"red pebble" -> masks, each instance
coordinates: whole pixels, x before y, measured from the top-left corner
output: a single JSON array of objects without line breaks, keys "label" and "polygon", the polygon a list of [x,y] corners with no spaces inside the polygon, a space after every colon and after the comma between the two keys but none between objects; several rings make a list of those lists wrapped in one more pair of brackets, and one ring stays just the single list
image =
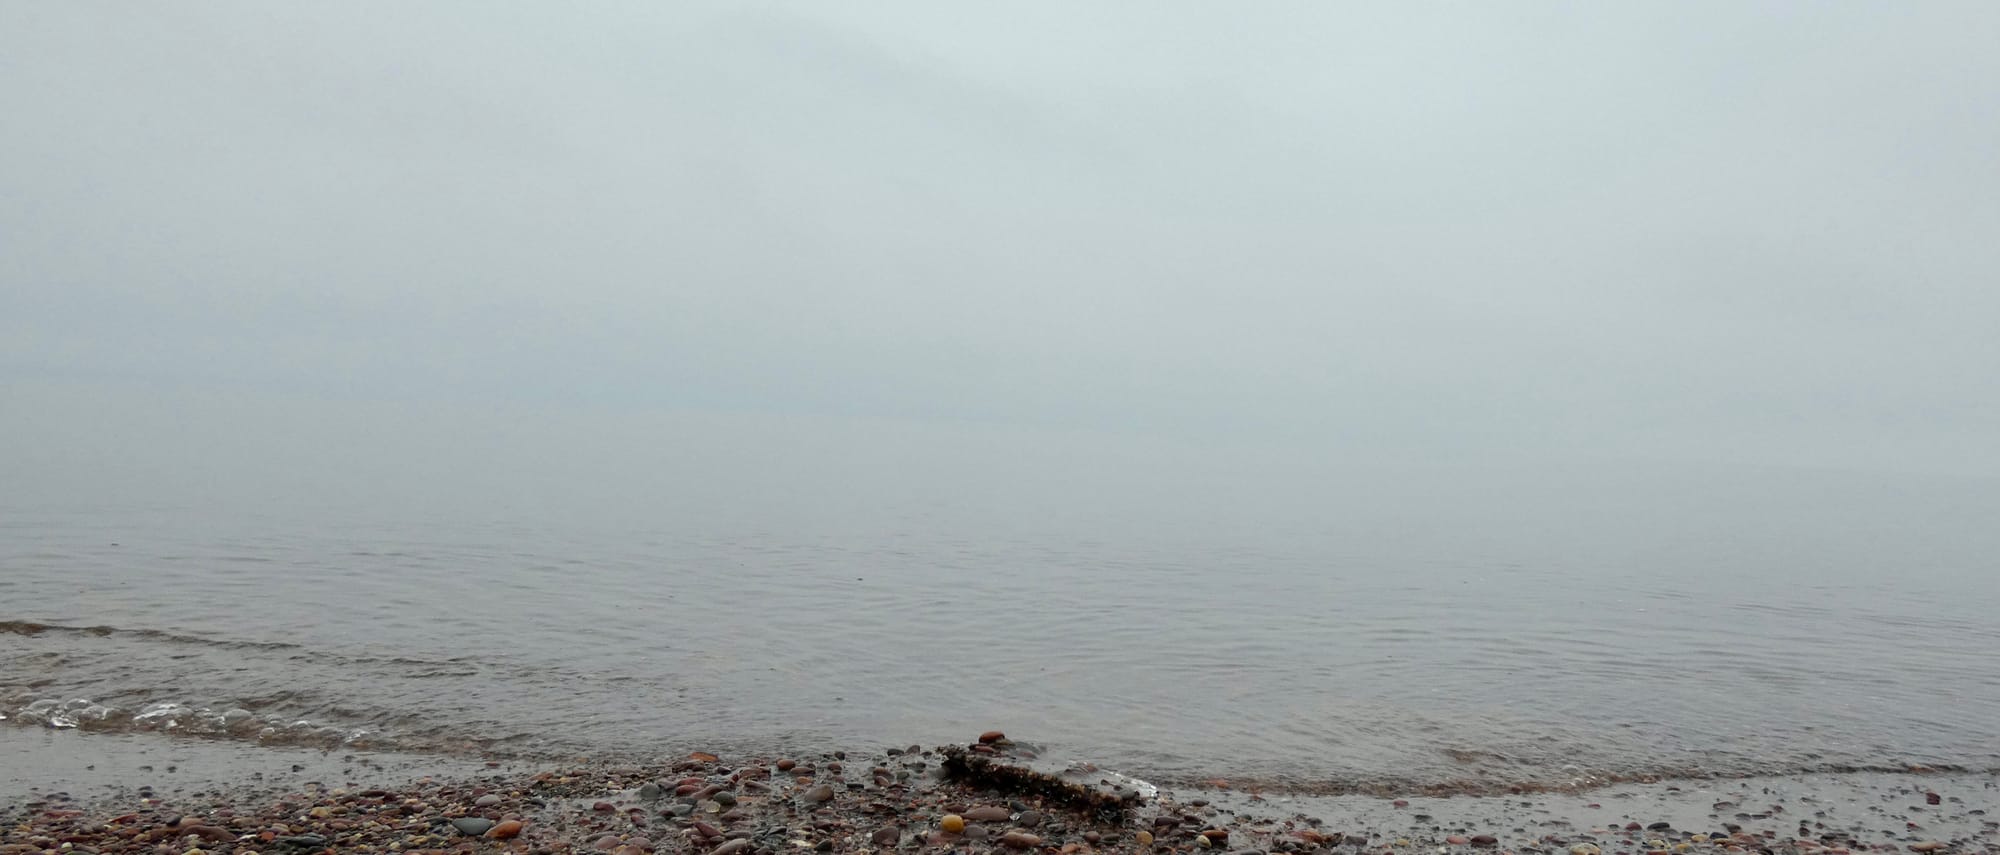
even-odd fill
[{"label": "red pebble", "polygon": [[593,804],[592,811],[603,812],[609,812],[615,810],[615,806],[608,802],[604,802],[600,801]]},{"label": "red pebble", "polygon": [[510,839],[519,835],[523,829],[523,822],[516,820],[507,820],[497,824],[488,831],[486,836],[493,839]]}]

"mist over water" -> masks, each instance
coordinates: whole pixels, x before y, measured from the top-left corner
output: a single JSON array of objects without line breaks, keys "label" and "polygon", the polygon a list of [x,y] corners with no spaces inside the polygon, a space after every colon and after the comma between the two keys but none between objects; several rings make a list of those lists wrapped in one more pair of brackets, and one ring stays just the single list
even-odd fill
[{"label": "mist over water", "polygon": [[[820,444],[763,444],[755,429],[800,431],[800,419],[657,420],[577,432],[552,419],[525,419],[461,432],[456,465],[406,451],[430,447],[421,427],[366,423],[266,439],[325,450],[323,459],[185,457],[141,483],[71,461],[40,502],[10,504],[0,534],[0,692],[14,712],[37,700],[85,698],[119,712],[84,727],[166,727],[126,718],[161,702],[255,715],[235,737],[535,756],[645,756],[695,748],[766,749],[942,741],[994,726],[1107,765],[1164,778],[1238,777],[1297,784],[1567,783],[1627,775],[2000,764],[1999,596],[1989,578],[1996,494],[1980,480],[1720,466],[1308,463],[1222,451],[1205,458],[1035,434],[818,424]],[[484,473],[480,489],[439,492],[437,465]],[[406,475],[331,464],[345,458],[409,461]]]},{"label": "mist over water", "polygon": [[143,6],[0,3],[0,710],[6,725],[173,731],[255,742],[563,757],[945,741],[992,728],[1141,775],[1296,783],[1565,783],[1644,774],[2000,765],[2000,527],[2000,159],[2000,7],[1990,3],[1582,4],[1551,8],[1390,6],[774,4],[276,6],[239,0]]}]

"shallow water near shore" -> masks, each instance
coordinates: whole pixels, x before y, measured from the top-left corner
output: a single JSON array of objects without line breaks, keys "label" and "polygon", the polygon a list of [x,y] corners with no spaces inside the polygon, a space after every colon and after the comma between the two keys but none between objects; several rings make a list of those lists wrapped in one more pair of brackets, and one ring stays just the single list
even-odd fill
[{"label": "shallow water near shore", "polygon": [[275,503],[236,511],[187,503],[12,505],[0,525],[0,694],[7,725],[202,734],[251,744],[400,750],[530,758],[649,756],[686,749],[761,751],[940,741],[988,727],[1043,736],[1057,751],[1167,783],[1223,778],[1275,790],[1588,785],[1645,776],[2000,767],[2000,602],[1982,520],[1996,501],[1976,485],[1777,478],[1559,476],[1472,481],[1460,474],[1360,473],[1336,483],[1271,496],[1241,485],[1171,488],[1141,480],[978,496],[906,490],[842,493],[829,486],[699,507],[680,500],[590,517]]},{"label": "shallow water near shore", "polygon": [[0,728],[0,754],[8,761],[0,767],[0,818],[27,804],[61,795],[78,804],[132,803],[140,787],[168,797],[208,793],[234,798],[315,783],[330,787],[395,785],[423,777],[459,777],[524,771],[525,766],[435,755],[340,751],[256,745],[236,741],[183,739],[148,733],[82,734],[62,729]]}]

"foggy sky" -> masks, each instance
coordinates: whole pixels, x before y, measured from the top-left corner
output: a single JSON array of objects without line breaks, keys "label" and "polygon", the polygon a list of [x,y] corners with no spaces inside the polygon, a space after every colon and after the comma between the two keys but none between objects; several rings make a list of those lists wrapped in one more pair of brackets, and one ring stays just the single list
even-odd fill
[{"label": "foggy sky", "polygon": [[523,434],[495,447],[646,441],[632,425],[696,418],[717,450],[758,422],[757,442],[815,449],[815,435],[891,444],[930,435],[961,457],[1055,437],[1088,455],[1130,448],[1330,461],[1623,460],[2000,476],[2000,8],[1987,3],[1043,4],[14,4],[0,5],[0,452],[13,476],[59,482],[83,460],[170,468],[197,444],[215,456],[262,453],[272,430],[312,435],[312,444],[458,453],[470,425]]}]

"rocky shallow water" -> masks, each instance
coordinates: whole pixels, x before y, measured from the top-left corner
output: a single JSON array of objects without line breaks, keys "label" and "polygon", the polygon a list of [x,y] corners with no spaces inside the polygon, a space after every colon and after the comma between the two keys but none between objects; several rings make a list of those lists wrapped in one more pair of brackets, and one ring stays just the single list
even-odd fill
[{"label": "rocky shallow water", "polygon": [[[1208,787],[1155,789],[1089,766],[1068,766],[1066,779],[1103,798],[1081,801],[1061,787],[1004,788],[992,778],[950,779],[943,772],[948,752],[985,751],[1009,768],[1029,769],[1033,750],[995,733],[963,746],[740,757],[697,752],[676,760],[645,763],[581,762],[540,769],[492,766],[419,769],[420,758],[329,753],[272,778],[240,766],[235,781],[216,777],[226,770],[196,762],[174,786],[175,771],[151,765],[120,768],[123,780],[80,792],[39,787],[0,805],[0,855],[316,855],[336,853],[433,853],[778,855],[785,853],[989,852],[1076,855],[1107,853],[1279,855],[1508,853],[1603,855],[1719,853],[2000,852],[2000,823],[1987,818],[2000,784],[1992,775],[1913,773],[1652,782],[1573,792],[1481,797],[1295,796],[1249,792],[1221,780]],[[155,747],[172,756],[213,758],[209,748]]]}]

